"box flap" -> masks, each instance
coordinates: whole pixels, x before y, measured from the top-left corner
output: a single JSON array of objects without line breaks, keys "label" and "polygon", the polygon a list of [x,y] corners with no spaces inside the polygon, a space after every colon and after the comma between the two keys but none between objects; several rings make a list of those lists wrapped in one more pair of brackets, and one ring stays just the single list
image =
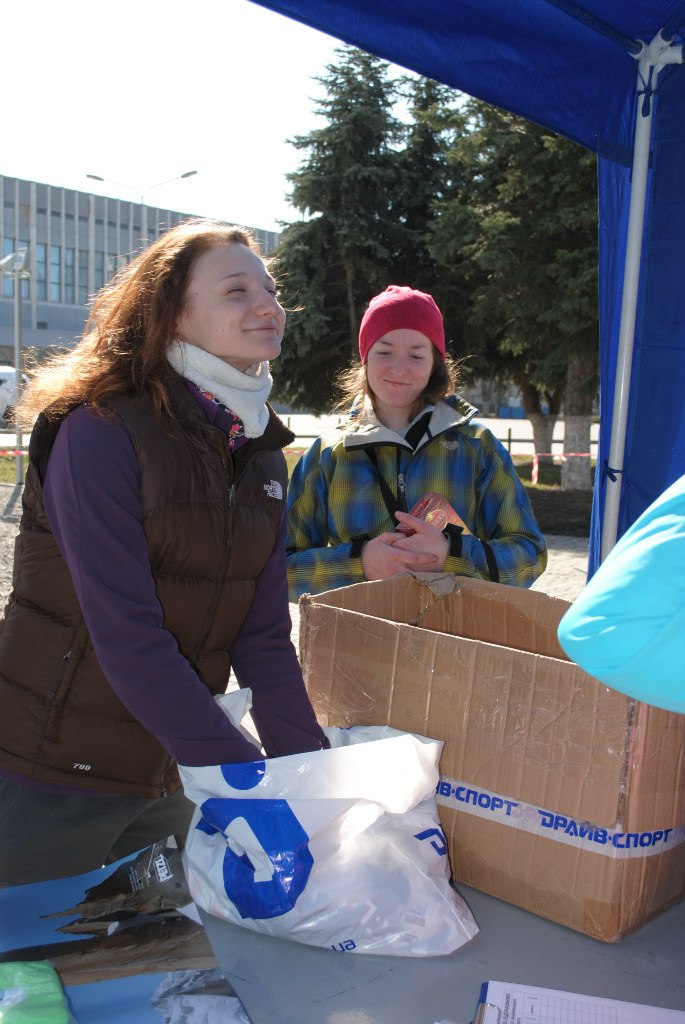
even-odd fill
[{"label": "box flap", "polygon": [[323,724],[346,726],[354,724],[385,724],[445,741],[440,771],[450,777],[543,807],[609,827],[616,824],[625,773],[628,699],[600,685],[570,662],[461,637],[438,633],[356,612],[337,609],[313,601],[302,608],[300,646],[305,682],[316,712]]},{"label": "box flap", "polygon": [[567,660],[557,640],[558,624],[569,603],[541,593],[446,573],[412,573],[394,577],[388,580],[363,583],[301,599],[402,623],[409,623],[423,629],[482,640],[486,642]]}]

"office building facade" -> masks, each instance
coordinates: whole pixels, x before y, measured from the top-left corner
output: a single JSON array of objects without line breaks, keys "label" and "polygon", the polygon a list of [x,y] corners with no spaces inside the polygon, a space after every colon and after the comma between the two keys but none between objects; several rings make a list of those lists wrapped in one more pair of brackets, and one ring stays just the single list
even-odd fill
[{"label": "office building facade", "polygon": [[[89,300],[117,269],[129,262],[145,245],[192,214],[167,210],[142,204],[0,175],[0,201],[2,209],[0,224],[0,254],[5,255],[28,245],[30,276],[22,281],[22,348],[39,349],[73,344],[80,336],[87,318]],[[14,363],[14,279],[5,274],[0,280],[0,363]],[[279,236],[277,232],[253,229],[265,253],[276,248]]]}]

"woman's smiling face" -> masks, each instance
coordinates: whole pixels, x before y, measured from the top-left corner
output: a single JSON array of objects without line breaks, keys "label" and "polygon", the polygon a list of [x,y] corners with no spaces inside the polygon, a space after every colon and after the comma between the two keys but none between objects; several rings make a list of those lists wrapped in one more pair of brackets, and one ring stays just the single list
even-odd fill
[{"label": "woman's smiling face", "polygon": [[176,324],[177,337],[218,357],[242,371],[253,364],[274,359],[279,355],[285,324],[285,312],[277,300],[275,283],[258,254],[239,242],[211,247],[198,258],[191,271],[185,298],[184,310]]},{"label": "woman's smiling face", "polygon": [[433,369],[433,345],[427,337],[419,331],[403,328],[393,330],[379,338],[369,350],[366,362],[368,384],[374,395],[376,408],[379,419],[384,420],[384,409],[389,412],[393,420],[405,410],[408,423],[411,411],[417,400],[425,391]]}]

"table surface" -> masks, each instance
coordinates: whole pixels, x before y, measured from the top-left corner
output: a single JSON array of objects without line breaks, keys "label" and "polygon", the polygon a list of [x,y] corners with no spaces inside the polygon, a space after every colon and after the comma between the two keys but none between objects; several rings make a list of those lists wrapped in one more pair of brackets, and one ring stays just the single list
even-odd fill
[{"label": "table surface", "polygon": [[606,997],[685,1011],[685,904],[680,904],[616,944],[604,944],[461,885],[459,890],[468,902],[481,931],[467,946],[446,957],[410,958],[338,953],[260,935],[203,914],[203,922],[220,966],[241,1000],[253,1024],[433,1024],[440,1021],[467,1024],[472,1020],[483,980],[507,981]]}]

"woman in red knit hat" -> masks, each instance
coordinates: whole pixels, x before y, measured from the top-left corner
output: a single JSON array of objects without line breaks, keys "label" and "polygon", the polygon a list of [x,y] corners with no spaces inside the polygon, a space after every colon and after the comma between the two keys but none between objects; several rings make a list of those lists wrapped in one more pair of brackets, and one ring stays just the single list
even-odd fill
[{"label": "woman in red knit hat", "polygon": [[352,406],[344,432],[318,438],[298,463],[291,478],[288,497],[288,570],[291,602],[304,593],[313,594],[362,581],[383,579],[408,571],[445,571],[528,588],[546,567],[546,546],[508,452],[487,428],[473,420],[477,410],[456,395],[457,374],[455,365],[446,354],[443,318],[432,296],[408,287],[392,285],[371,300],[359,328],[359,359],[338,380],[343,396],[339,408]]}]

